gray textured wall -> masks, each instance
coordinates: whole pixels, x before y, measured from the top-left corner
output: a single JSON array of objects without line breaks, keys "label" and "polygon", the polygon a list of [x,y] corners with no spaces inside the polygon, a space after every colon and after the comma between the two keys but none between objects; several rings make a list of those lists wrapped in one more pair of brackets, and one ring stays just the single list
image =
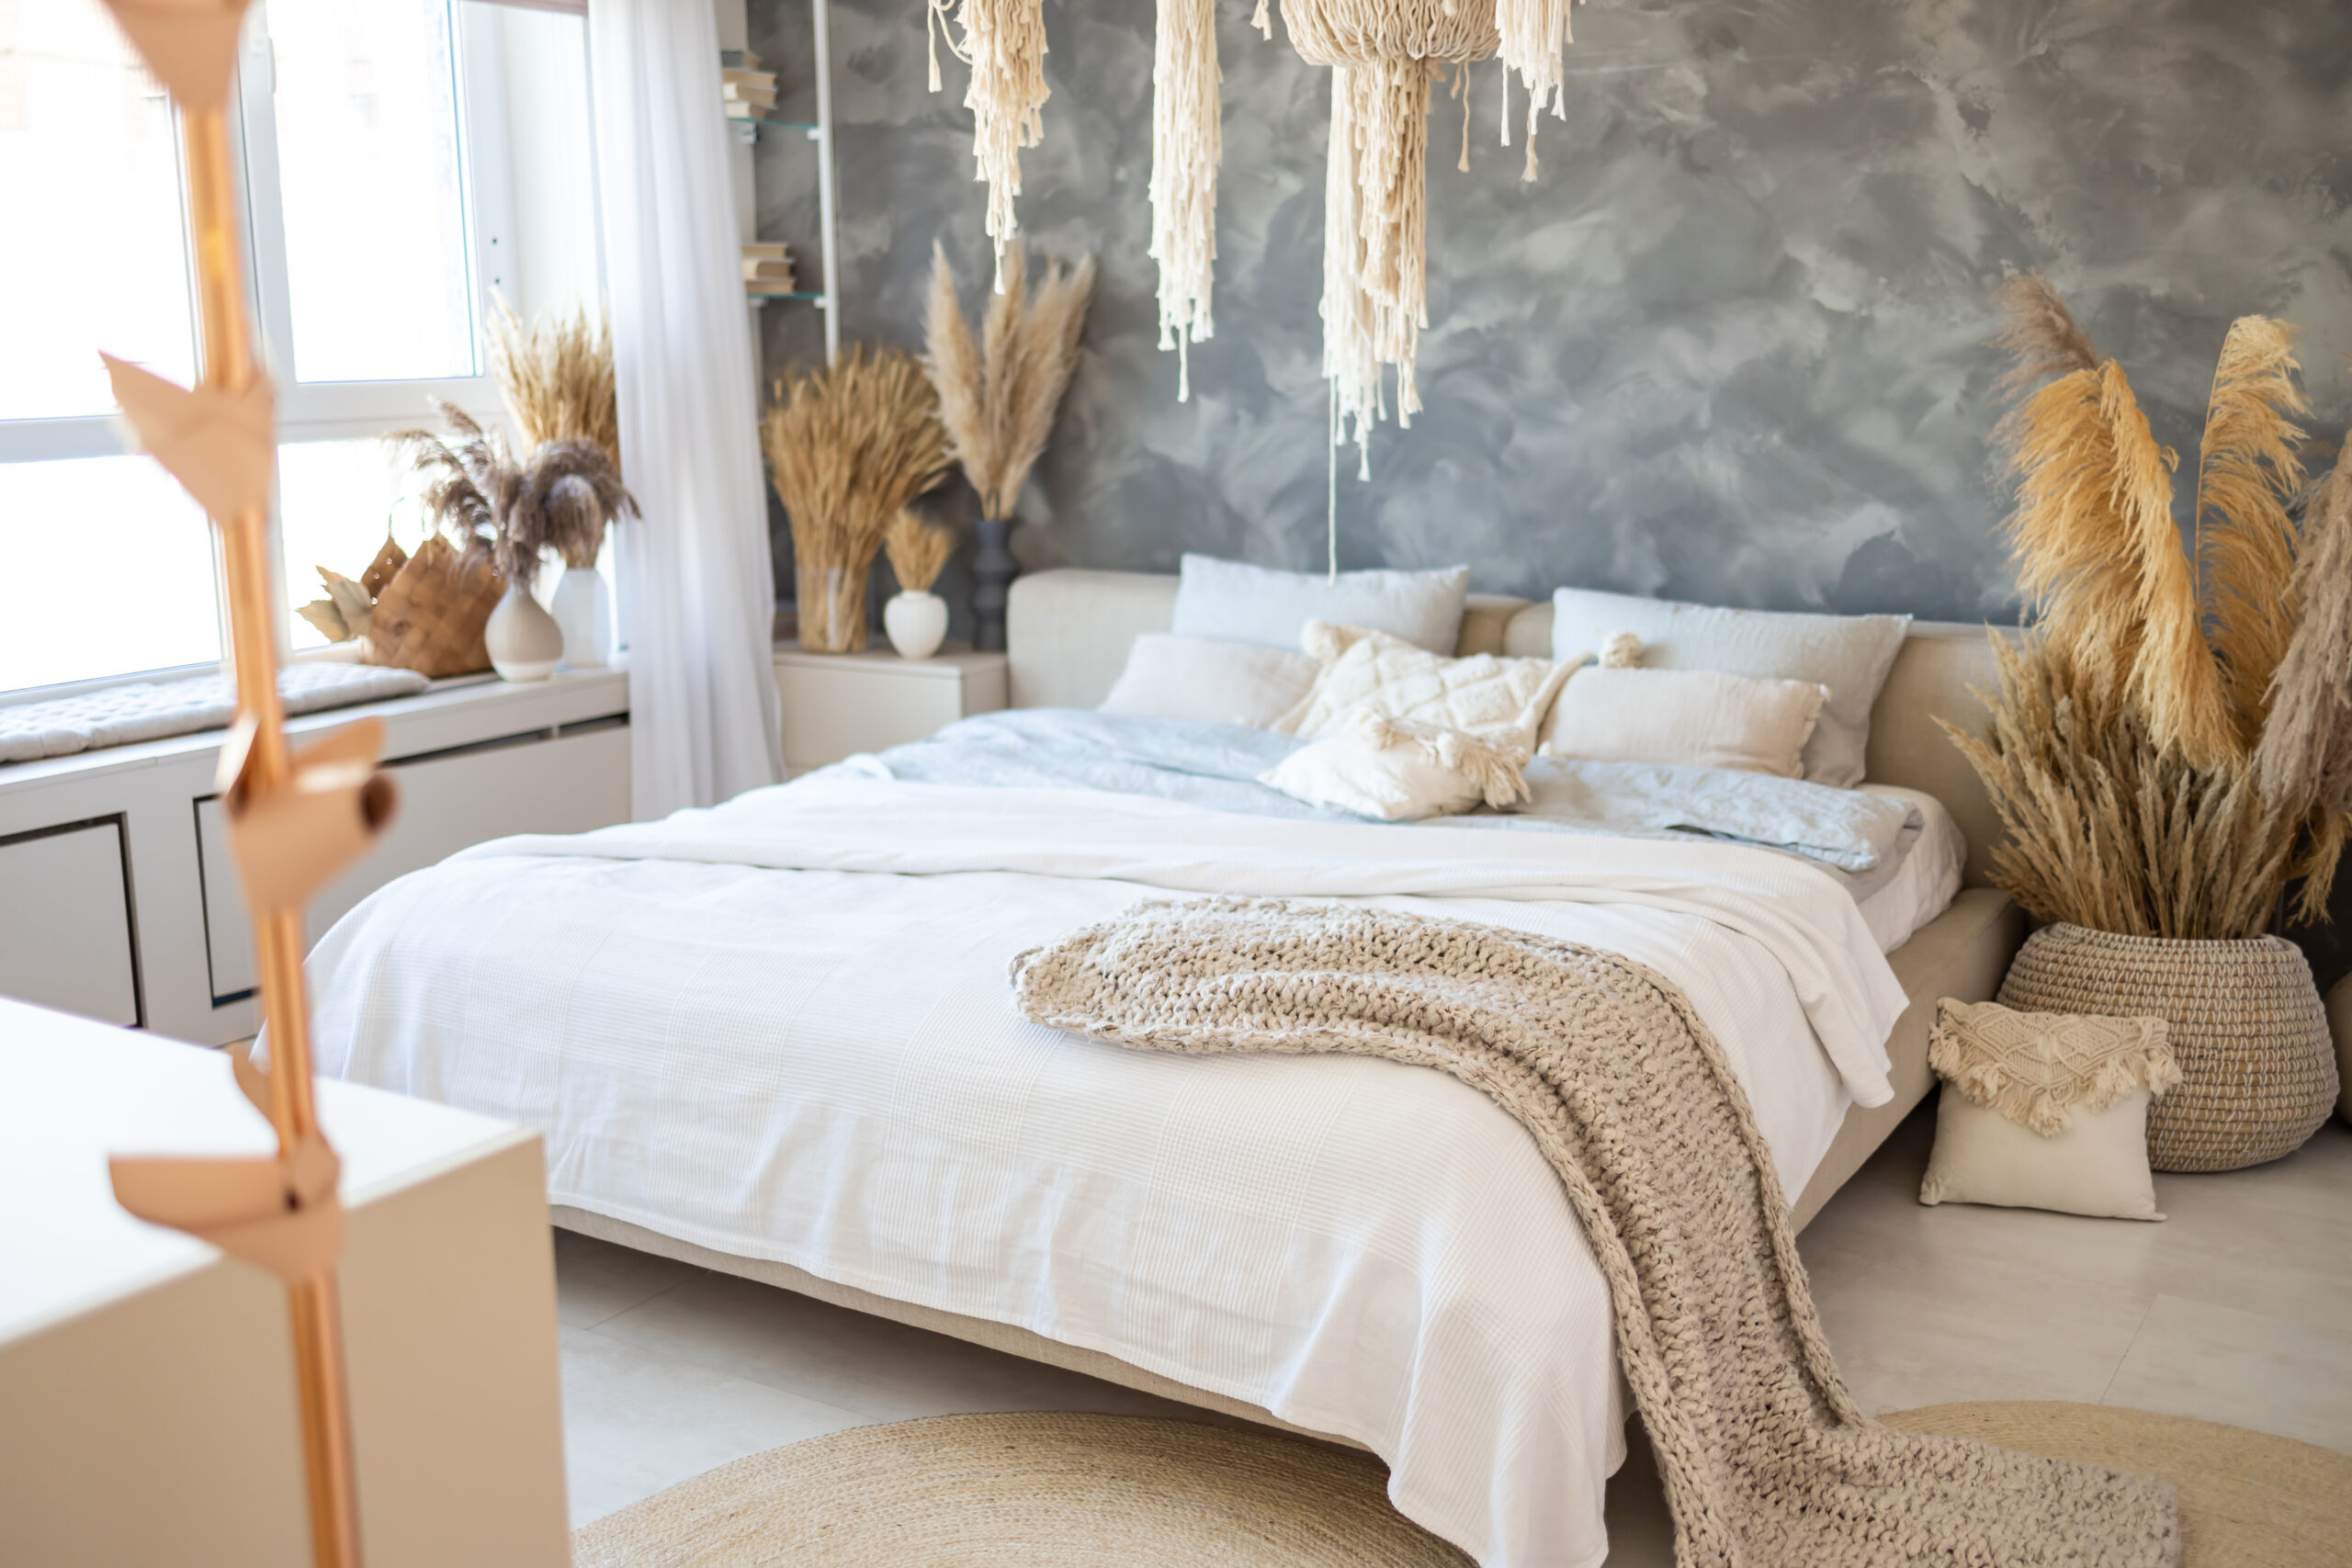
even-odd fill
[{"label": "gray textured wall", "polygon": [[[2003,616],[2015,609],[1987,458],[1989,294],[2007,267],[2043,267],[2133,379],[2163,438],[2191,452],[2214,355],[2233,315],[2258,310],[2295,321],[2327,450],[2352,414],[2352,8],[2333,0],[1601,0],[1577,12],[1567,121],[1545,120],[1539,181],[1521,184],[1518,152],[1496,146],[1499,66],[1476,68],[1472,173],[1454,172],[1460,107],[1438,98],[1430,174],[1430,329],[1421,347],[1422,418],[1376,437],[1369,485],[1343,467],[1340,501],[1343,565],[1469,563],[1480,588],[1537,593],[1563,581],[1748,605]],[[1177,404],[1175,356],[1157,352],[1148,202],[1152,6],[1146,0],[1046,0],[1051,89],[1044,146],[1026,154],[1021,216],[1035,247],[1099,253],[1104,273],[1079,376],[1022,511],[1023,561],[1167,570],[1186,548],[1304,568],[1323,560],[1326,404],[1317,355],[1327,78],[1247,28],[1244,0],[1219,7],[1225,84],[1216,339],[1193,351],[1194,400]],[[987,253],[959,63],[942,56],[947,91],[927,95],[921,0],[833,0],[847,333],[919,345],[922,285],[934,236],[976,290]],[[777,136],[758,154],[762,232],[794,241],[815,270],[815,166],[804,142]],[[787,111],[810,112],[807,0],[752,0],[752,41],[784,74]],[[820,353],[814,311],[772,305],[764,327],[770,368]]]}]

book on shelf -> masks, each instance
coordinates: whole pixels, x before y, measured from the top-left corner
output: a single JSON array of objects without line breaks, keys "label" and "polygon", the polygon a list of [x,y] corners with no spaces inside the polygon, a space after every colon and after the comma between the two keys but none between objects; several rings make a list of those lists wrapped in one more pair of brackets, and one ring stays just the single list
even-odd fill
[{"label": "book on shelf", "polygon": [[787,260],[769,260],[746,257],[742,263],[743,276],[748,280],[765,281],[780,280],[788,285],[794,275],[793,264]]},{"label": "book on shelf", "polygon": [[762,59],[753,51],[748,49],[720,49],[719,53],[722,69],[759,71]]},{"label": "book on shelf", "polygon": [[752,120],[760,118],[761,111],[758,107],[749,103],[727,99],[722,106],[727,118],[739,120]]},{"label": "book on shelf", "polygon": [[789,259],[789,245],[784,243],[745,242],[741,246],[741,255],[747,260],[785,261]]},{"label": "book on shelf", "polygon": [[775,73],[763,71],[728,68],[722,70],[722,86],[772,94],[776,90],[777,81]]},{"label": "book on shelf", "polygon": [[722,85],[722,101],[750,103],[763,108],[774,108],[775,101],[775,90],[736,86],[732,85]]},{"label": "book on shelf", "polygon": [[778,280],[757,280],[746,279],[744,288],[748,298],[793,298],[798,293],[791,279]]}]

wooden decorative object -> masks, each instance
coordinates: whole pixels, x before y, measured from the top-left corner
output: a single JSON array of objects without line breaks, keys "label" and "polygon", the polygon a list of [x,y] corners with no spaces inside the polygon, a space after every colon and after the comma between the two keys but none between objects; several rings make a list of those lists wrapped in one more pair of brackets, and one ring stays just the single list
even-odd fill
[{"label": "wooden decorative object", "polygon": [[473,672],[492,666],[483,630],[504,589],[484,552],[461,552],[438,536],[430,537],[400,566],[377,597],[369,637],[368,663],[406,668],[434,678]]},{"label": "wooden decorative object", "polygon": [[381,720],[365,720],[328,734],[297,755],[288,741],[277,688],[277,615],[266,505],[275,452],[271,388],[254,356],[227,105],[246,0],[106,0],[152,74],[170,90],[179,107],[201,332],[203,378],[185,389],[118,360],[107,360],[117,399],[141,443],[205,508],[221,532],[238,719],[220,757],[220,781],[232,849],[252,909],[269,1064],[266,1072],[233,1057],[239,1087],[273,1124],[278,1146],[271,1157],[116,1157],[110,1164],[117,1199],[136,1216],[198,1236],[277,1275],[286,1286],[303,1436],[313,1560],[323,1568],[357,1568],[359,1538],[336,1269],[342,1246],[338,1158],[321,1129],[313,1096],[302,903],[373,844],[395,811],[396,787],[376,766],[384,741]]}]

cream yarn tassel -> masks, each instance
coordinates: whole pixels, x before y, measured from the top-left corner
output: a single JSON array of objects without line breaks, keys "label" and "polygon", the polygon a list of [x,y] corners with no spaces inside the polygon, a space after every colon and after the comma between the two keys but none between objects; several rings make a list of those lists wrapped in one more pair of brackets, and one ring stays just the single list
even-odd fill
[{"label": "cream yarn tassel", "polygon": [[[1548,105],[1556,118],[1565,119],[1565,49],[1573,40],[1569,12],[1574,0],[1497,0],[1496,17],[1499,33],[1498,52],[1506,70],[1505,96],[1508,101],[1508,73],[1517,70],[1530,94],[1526,131],[1527,150],[1522,179],[1533,180],[1538,167],[1534,146],[1538,117]],[[1509,145],[1509,124],[1507,108],[1502,141]]]},{"label": "cream yarn tassel", "polygon": [[1443,63],[1483,59],[1498,47],[1494,18],[1475,0],[1283,0],[1285,22],[1302,59],[1333,66],[1331,128],[1327,180],[1324,374],[1336,385],[1340,419],[1360,448],[1360,475],[1368,478],[1367,432],[1384,414],[1384,367],[1397,367],[1397,422],[1406,427],[1420,406],[1415,381],[1419,330],[1426,325],[1426,171],[1430,87]]},{"label": "cream yarn tassel", "polygon": [[[1038,144],[1042,134],[1041,107],[1050,95],[1042,70],[1046,49],[1040,0],[961,0],[953,21],[964,32],[960,45],[950,33],[949,51],[972,68],[965,102],[975,116],[974,147],[978,177],[989,185],[986,230],[993,243],[997,268],[995,291],[1003,293],[1006,248],[1018,230],[1014,202],[1021,190],[1019,150]],[[951,0],[926,0],[928,25],[945,22]],[[935,52],[931,62],[930,87],[935,93],[940,87]]]},{"label": "cream yarn tassel", "polygon": [[1206,342],[1214,333],[1211,301],[1216,249],[1215,211],[1216,174],[1221,156],[1219,95],[1221,81],[1215,29],[1214,0],[1158,0],[1153,96],[1153,161],[1149,192],[1154,221],[1148,255],[1159,265],[1159,349],[1179,352],[1179,402],[1189,401],[1189,342]]}]

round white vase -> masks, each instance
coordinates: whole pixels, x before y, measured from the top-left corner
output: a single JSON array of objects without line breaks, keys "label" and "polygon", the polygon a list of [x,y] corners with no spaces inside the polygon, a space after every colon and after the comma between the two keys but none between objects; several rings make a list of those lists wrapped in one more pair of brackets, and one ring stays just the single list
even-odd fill
[{"label": "round white vase", "polygon": [[560,664],[565,648],[562,629],[529,590],[511,583],[499,604],[491,613],[484,629],[485,643],[496,673],[508,682],[535,682],[548,679]]},{"label": "round white vase", "polygon": [[935,653],[944,638],[948,624],[948,606],[944,599],[928,592],[901,592],[893,596],[884,606],[885,629],[892,645],[901,657],[910,660],[927,659]]},{"label": "round white vase", "polygon": [[602,574],[593,569],[567,569],[559,580],[548,607],[562,635],[564,665],[571,668],[601,668],[610,662],[613,648],[613,617],[610,587]]}]

